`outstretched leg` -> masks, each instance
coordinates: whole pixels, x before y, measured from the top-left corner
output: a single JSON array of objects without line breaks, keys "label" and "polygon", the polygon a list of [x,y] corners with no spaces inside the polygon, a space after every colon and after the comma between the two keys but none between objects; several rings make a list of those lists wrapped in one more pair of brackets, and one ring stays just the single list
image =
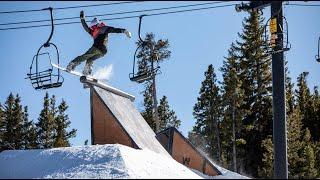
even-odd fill
[{"label": "outstretched leg", "polygon": [[77,66],[84,61],[89,59],[95,56],[96,54],[96,49],[95,47],[91,47],[86,53],[77,57],[69,63],[66,69],[69,71],[72,70],[74,70],[76,66]]},{"label": "outstretched leg", "polygon": [[88,59],[87,58],[86,64],[83,71],[83,75],[88,76],[86,75],[91,75],[92,71],[93,62],[98,59],[104,56],[105,54],[106,53],[102,53],[99,49],[98,51],[100,52],[98,53],[94,56]]}]

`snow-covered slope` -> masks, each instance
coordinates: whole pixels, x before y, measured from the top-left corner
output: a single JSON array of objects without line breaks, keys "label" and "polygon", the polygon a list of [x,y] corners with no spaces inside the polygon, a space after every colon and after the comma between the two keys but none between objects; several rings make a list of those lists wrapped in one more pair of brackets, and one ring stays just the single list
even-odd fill
[{"label": "snow-covered slope", "polygon": [[[248,177],[240,175],[240,174],[233,172],[228,170],[213,163],[218,169],[222,174],[222,175],[214,177],[214,178],[227,179],[249,179]],[[205,178],[211,178],[213,177],[208,177],[202,176]]]},{"label": "snow-covered slope", "polygon": [[[10,150],[0,153],[0,179],[13,178],[109,178],[172,178],[176,179],[213,178],[229,178],[224,174],[218,177],[208,177],[199,172],[192,170],[177,162],[173,159],[146,149],[142,150],[135,149],[119,144],[109,144],[105,145],[79,146],[72,147],[48,149],[44,150]],[[236,176],[236,173],[229,177],[236,178],[244,178],[241,176]]]},{"label": "snow-covered slope", "polygon": [[25,150],[5,151],[0,154],[0,178],[200,178],[198,175],[174,160],[149,150],[138,150],[118,144],[108,145],[99,145],[75,147],[58,148],[43,150]]},{"label": "snow-covered slope", "polygon": [[216,166],[217,168],[222,174],[223,175],[213,176],[208,176],[194,169],[190,169],[193,171],[203,178],[206,179],[251,179],[245,176],[243,176],[237,173],[230,171],[215,164],[215,168]]},{"label": "snow-covered slope", "polygon": [[118,145],[107,145],[103,146],[86,146],[78,147],[58,148],[43,150],[25,150],[5,151],[0,154],[0,178],[123,178],[128,177],[123,159],[122,158]]}]

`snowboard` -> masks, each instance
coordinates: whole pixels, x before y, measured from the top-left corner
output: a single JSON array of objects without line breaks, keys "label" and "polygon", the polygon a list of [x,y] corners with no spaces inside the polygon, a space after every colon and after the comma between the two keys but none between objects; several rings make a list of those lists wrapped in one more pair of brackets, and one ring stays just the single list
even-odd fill
[{"label": "snowboard", "polygon": [[[67,69],[58,65],[54,63],[51,63],[52,66],[59,69],[64,71],[73,75],[79,76],[81,80],[82,79],[89,79],[95,82],[98,82],[99,79],[94,78],[93,76],[89,75],[86,76],[81,73],[77,71],[71,70],[72,71],[67,71]],[[84,83],[84,88],[88,88],[89,87],[88,85]]]},{"label": "snowboard", "polygon": [[94,78],[93,76],[89,75],[86,76],[81,73],[77,71],[71,70],[72,71],[67,71],[67,69],[58,65],[54,63],[51,63],[53,67],[57,68],[66,72],[80,77],[84,76],[97,82],[99,79]]}]

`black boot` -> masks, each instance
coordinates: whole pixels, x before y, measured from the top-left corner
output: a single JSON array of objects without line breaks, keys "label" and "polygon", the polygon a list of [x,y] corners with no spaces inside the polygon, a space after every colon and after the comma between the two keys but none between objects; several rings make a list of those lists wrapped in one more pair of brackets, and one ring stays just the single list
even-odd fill
[{"label": "black boot", "polygon": [[69,72],[74,70],[75,68],[75,64],[71,62],[67,65],[66,70],[67,71]]}]

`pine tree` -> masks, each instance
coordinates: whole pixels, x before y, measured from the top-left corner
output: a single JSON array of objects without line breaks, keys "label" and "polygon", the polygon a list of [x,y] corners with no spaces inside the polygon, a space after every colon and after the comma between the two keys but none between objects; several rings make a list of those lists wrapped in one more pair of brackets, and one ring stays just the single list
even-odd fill
[{"label": "pine tree", "polygon": [[173,110],[170,110],[170,108],[168,103],[167,98],[168,97],[164,96],[160,99],[160,105],[159,103],[158,111],[160,123],[160,131],[165,129],[169,127],[174,127],[178,129],[181,123],[182,122],[178,119]]},{"label": "pine tree", "polygon": [[138,41],[136,42],[137,46],[141,46],[141,48],[136,57],[138,58],[138,74],[141,73],[152,70],[151,69],[151,62],[158,63],[165,60],[170,59],[171,51],[167,49],[169,48],[169,43],[168,39],[159,39],[157,42],[155,39],[155,34],[151,33],[147,33],[144,42]]},{"label": "pine tree", "polygon": [[[179,128],[181,122],[176,116],[174,111],[170,109],[166,96],[163,96],[158,107],[158,111],[160,123],[160,130],[162,130],[168,127],[174,127]],[[153,105],[152,88],[149,86],[150,87],[145,89],[148,91],[144,91],[144,109],[141,113],[144,118],[149,125],[153,130],[154,131],[156,131],[156,124],[153,118]]]},{"label": "pine tree", "polygon": [[295,105],[294,92],[293,87],[294,89],[294,84],[292,82],[290,75],[289,75],[290,73],[287,65],[288,61],[286,61],[285,64],[286,64],[285,71],[285,82],[286,98],[286,109],[287,115],[291,114],[293,112]]},{"label": "pine tree", "polygon": [[26,147],[26,149],[35,149],[39,147],[38,143],[37,134],[37,129],[35,124],[33,122],[29,128],[27,137],[28,143]]},{"label": "pine tree", "polygon": [[[292,178],[296,179],[305,178],[312,178],[316,177],[317,172],[316,165],[316,156],[313,143],[310,141],[311,137],[310,133],[308,129],[303,129],[302,124],[302,115],[298,106],[288,115],[287,122],[287,128],[288,150],[288,175],[290,179]],[[262,147],[264,151],[262,165],[259,169],[259,176],[266,178],[266,177],[271,178],[273,177],[273,161],[274,163],[273,154],[273,146],[271,137],[264,140],[262,144]]]},{"label": "pine tree", "polygon": [[36,124],[37,128],[37,132],[39,148],[52,148],[54,143],[54,137],[56,136],[55,131],[56,126],[55,121],[55,111],[56,113],[55,104],[55,100],[54,96],[50,99],[49,100],[49,95],[47,92],[44,98],[43,108],[38,119],[38,123]]},{"label": "pine tree", "polygon": [[308,145],[304,148],[303,154],[304,158],[305,158],[304,163],[302,171],[303,171],[302,175],[302,179],[303,178],[313,179],[316,178],[318,174],[317,170],[315,166],[315,154],[313,149],[312,146]]},{"label": "pine tree", "polygon": [[[320,131],[319,133],[320,129],[320,96],[318,88],[318,86],[315,86],[314,89],[314,109],[315,107],[314,112],[314,117],[315,115],[314,120],[315,118],[314,124],[314,128],[317,129],[314,133],[313,136],[314,141],[320,141]],[[320,172],[319,170],[319,174],[320,176]]]},{"label": "pine tree", "polygon": [[[298,88],[295,92],[296,92],[297,99],[297,103],[303,115],[303,127],[309,129],[311,133],[313,142],[314,141],[318,141],[320,137],[318,136],[320,135],[319,130],[320,125],[319,120],[319,115],[317,112],[317,105],[318,107],[320,106],[316,104],[317,102],[315,97],[316,95],[311,94],[307,84],[307,78],[309,73],[307,72],[303,72],[298,76],[297,80],[297,84]],[[317,91],[314,92],[317,93]]]},{"label": "pine tree", "polygon": [[316,162],[316,157],[314,151],[313,143],[311,141],[311,136],[310,132],[307,127],[304,132],[303,141],[303,146],[301,156],[301,161],[302,166],[301,171],[299,174],[300,175],[299,178],[306,178],[311,179],[316,178],[318,173],[316,167],[315,168]]},{"label": "pine tree", "polygon": [[311,98],[309,101],[309,106],[308,113],[309,113],[311,117],[310,117],[309,121],[311,121],[310,124],[312,124],[312,129],[309,130],[312,132],[312,139],[315,143],[316,142],[320,140],[320,97],[318,89],[318,86],[314,86],[314,93],[313,93]]},{"label": "pine tree", "polygon": [[258,173],[259,171],[259,176],[265,178],[273,178],[274,172],[274,159],[272,138],[270,135],[269,137],[263,140],[261,146],[264,151],[263,155],[262,164],[259,168]]},{"label": "pine tree", "polygon": [[12,93],[10,93],[5,103],[4,110],[4,122],[3,120],[4,125],[3,140],[3,144],[1,144],[1,150],[12,149],[22,149],[23,145],[22,138],[23,135],[22,130],[24,114],[22,106],[20,104],[20,98],[18,94],[17,94],[15,98]]},{"label": "pine tree", "polygon": [[287,65],[288,61],[285,61],[285,80],[286,104],[287,124],[288,150],[287,148],[288,154],[288,161],[290,165],[289,164],[288,176],[292,178],[297,178],[300,168],[298,167],[300,160],[300,156],[299,151],[302,147],[301,137],[302,127],[302,117],[300,109],[295,106],[294,91],[293,89],[294,85],[291,80],[289,73],[290,73]]},{"label": "pine tree", "polygon": [[301,113],[305,116],[307,116],[306,111],[306,107],[311,96],[310,93],[310,91],[307,85],[307,77],[309,73],[310,72],[303,72],[298,76],[297,81],[298,90],[295,91],[297,98],[297,102],[300,108]]},{"label": "pine tree", "polygon": [[223,67],[219,69],[223,72],[222,93],[223,104],[224,113],[223,120],[221,124],[221,134],[223,134],[222,142],[223,150],[221,151],[232,151],[223,153],[227,155],[231,155],[230,157],[226,157],[228,162],[225,164],[232,164],[233,171],[238,171],[237,164],[237,158],[238,160],[237,156],[240,152],[240,157],[244,156],[243,150],[237,149],[236,144],[241,146],[245,145],[245,140],[238,136],[241,129],[241,120],[243,119],[244,113],[242,109],[240,108],[243,103],[243,91],[241,88],[242,81],[239,78],[239,63],[237,58],[235,54],[234,45],[232,42],[231,48],[228,51],[228,56],[223,63]]},{"label": "pine tree", "polygon": [[[302,126],[301,121],[301,115],[299,109],[295,108],[293,112],[287,117],[287,126],[288,152],[288,163],[289,165],[288,170],[288,174],[289,178],[298,178],[300,157],[299,152],[302,147],[302,144],[300,139],[301,137],[301,130]],[[261,145],[264,152],[263,155],[262,164],[263,165],[259,167],[259,176],[265,178],[273,178],[274,160],[274,150],[273,145],[272,138],[271,136],[262,141],[262,145]]]},{"label": "pine tree", "polygon": [[55,121],[56,127],[55,125],[56,130],[56,134],[53,147],[66,147],[70,146],[70,144],[69,139],[76,136],[76,129],[72,129],[69,133],[67,130],[71,123],[69,120],[68,115],[64,113],[66,111],[68,107],[65,101],[63,99],[62,102],[58,107],[58,114],[55,119]]},{"label": "pine tree", "polygon": [[4,112],[2,104],[0,102],[0,153],[2,150],[2,144],[4,144],[4,139],[5,125]]},{"label": "pine tree", "polygon": [[301,122],[302,118],[301,112],[299,108],[295,108],[292,113],[287,116],[287,136],[288,142],[287,140],[288,149],[287,147],[288,161],[289,164],[288,169],[288,174],[289,178],[297,178],[300,176],[298,175],[301,170],[301,165],[300,161],[301,153],[300,155],[301,150],[303,147],[303,142],[301,141],[302,131],[303,133],[302,120]]},{"label": "pine tree", "polygon": [[33,121],[29,121],[28,114],[28,110],[27,106],[25,106],[24,111],[24,115],[23,124],[22,133],[23,149],[33,149],[37,148],[37,137],[35,123],[34,125]]},{"label": "pine tree", "polygon": [[[168,50],[169,46],[169,42],[166,38],[166,40],[161,39],[157,41],[153,38],[156,36],[152,33],[148,33],[147,32],[146,37],[143,41],[144,42],[140,41],[136,42],[137,46],[141,48],[140,49],[137,54],[138,62],[137,60],[138,66],[138,75],[147,73],[152,80],[151,85],[149,80],[145,82],[146,88],[144,92],[143,91],[144,94],[151,89],[152,101],[153,106],[152,117],[156,124],[155,132],[159,130],[160,126],[159,118],[157,109],[158,105],[156,93],[156,79],[157,71],[156,69],[160,68],[159,63],[165,60],[170,58],[171,53],[172,52]],[[152,122],[148,122],[150,123],[152,127]]]},{"label": "pine tree", "polygon": [[197,98],[197,102],[194,106],[193,115],[196,119],[196,123],[194,127],[194,131],[206,137],[208,144],[210,156],[220,162],[221,153],[220,142],[220,134],[219,129],[220,125],[219,124],[221,120],[221,96],[219,92],[220,90],[218,86],[216,85],[217,81],[213,66],[210,64],[205,74],[205,79],[202,83],[199,94],[199,97]]},{"label": "pine tree", "polygon": [[314,146],[314,150],[316,157],[315,167],[317,168],[318,176],[320,176],[320,141],[316,142],[315,142]]},{"label": "pine tree", "polygon": [[146,121],[154,132],[156,131],[156,126],[155,122],[153,118],[153,104],[152,89],[149,84],[149,86],[147,86],[145,91],[144,92],[143,97],[144,95],[144,104],[143,102],[144,109],[141,113],[141,114]]},{"label": "pine tree", "polygon": [[[301,109],[299,104],[296,105],[294,97],[294,91],[293,89],[294,85],[291,81],[288,68],[286,66],[286,110],[288,118],[287,121],[289,122],[288,141],[289,148],[288,149],[288,159],[290,163],[289,170],[289,177],[294,178],[306,178],[315,177],[313,173],[317,171],[314,169],[315,163],[315,159],[314,152],[312,148],[314,144],[308,140],[309,129],[303,129],[303,123],[302,125],[303,118],[303,114],[301,113]],[[304,90],[304,83],[307,83],[301,77],[305,75],[301,74],[300,77],[301,83],[300,83],[303,87]],[[301,93],[304,98],[307,93],[303,95],[305,93]],[[302,134],[305,134],[303,138],[302,135]],[[302,172],[306,170],[308,172]],[[306,92],[309,90],[305,89]]]},{"label": "pine tree", "polygon": [[241,108],[245,113],[245,117],[243,121],[244,128],[241,133],[241,137],[243,137],[246,143],[245,148],[244,166],[246,173],[257,178],[258,174],[258,167],[262,164],[263,152],[261,145],[262,141],[272,134],[272,98],[271,100],[272,90],[271,65],[270,56],[265,49],[265,43],[262,38],[264,26],[263,23],[263,19],[257,11],[249,11],[250,15],[243,21],[243,33],[239,35],[241,41],[236,41],[235,49],[238,53],[238,57],[240,62],[240,73],[238,78],[242,80],[241,87],[244,91],[243,96],[243,104]]}]

